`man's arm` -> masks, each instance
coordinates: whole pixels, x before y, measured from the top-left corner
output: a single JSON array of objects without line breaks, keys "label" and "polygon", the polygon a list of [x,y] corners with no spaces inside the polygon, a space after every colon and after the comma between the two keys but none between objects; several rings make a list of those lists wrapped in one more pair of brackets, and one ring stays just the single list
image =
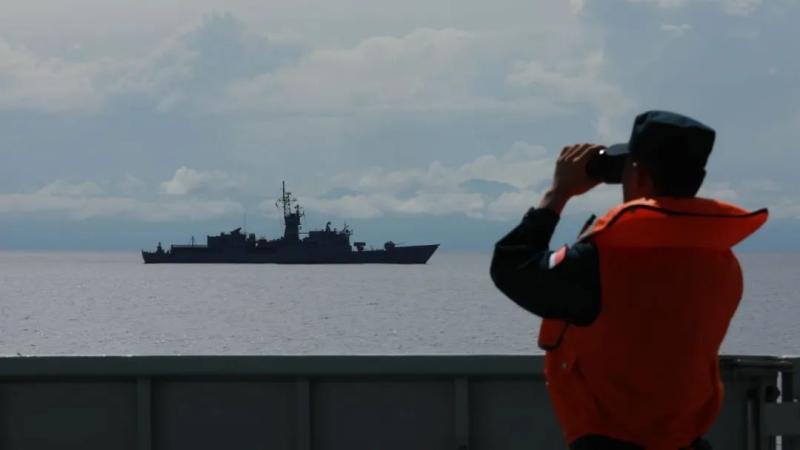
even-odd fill
[{"label": "man's arm", "polygon": [[530,312],[544,318],[565,320],[579,326],[591,324],[600,313],[600,289],[597,251],[592,243],[580,242],[570,247],[550,252],[548,246],[559,216],[549,209],[531,209],[521,223],[496,244],[491,266],[491,275],[495,284],[503,293],[520,306]]},{"label": "man's arm", "polygon": [[579,242],[569,248],[565,247],[554,252],[549,251],[549,243],[561,212],[570,198],[588,191],[599,183],[585,176],[585,165],[590,155],[602,147],[588,144],[564,147],[558,159],[552,188],[544,195],[537,209],[530,209],[521,223],[496,244],[491,267],[491,276],[497,287],[518,305],[535,314],[545,318],[565,320],[577,325],[590,325],[600,312],[599,262],[596,247],[589,242]]}]

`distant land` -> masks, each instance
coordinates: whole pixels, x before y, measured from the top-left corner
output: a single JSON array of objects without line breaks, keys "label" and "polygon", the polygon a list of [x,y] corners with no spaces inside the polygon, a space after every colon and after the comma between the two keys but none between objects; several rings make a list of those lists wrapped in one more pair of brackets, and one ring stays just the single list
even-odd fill
[{"label": "distant land", "polygon": [[[242,226],[241,219],[188,222],[146,223],[122,220],[82,221],[73,220],[49,221],[14,220],[6,218],[0,220],[0,249],[15,250],[83,250],[91,251],[114,250],[136,250],[154,247],[156,243],[189,243],[192,236],[201,241],[209,234],[215,234]],[[441,243],[440,251],[489,251],[496,240],[516,224],[516,220],[502,222],[458,216],[387,217],[346,221],[354,231],[354,239],[379,248],[387,240],[418,244]],[[800,252],[800,241],[797,237],[797,222],[790,219],[771,219],[762,229],[736,249],[740,251],[757,252]],[[553,246],[572,242],[587,217],[575,215],[564,217],[552,241]],[[250,217],[247,230],[258,235],[277,236],[283,232],[278,218]],[[326,219],[322,214],[309,213],[305,229],[324,227]],[[340,227],[344,221],[331,218],[333,226]]]}]

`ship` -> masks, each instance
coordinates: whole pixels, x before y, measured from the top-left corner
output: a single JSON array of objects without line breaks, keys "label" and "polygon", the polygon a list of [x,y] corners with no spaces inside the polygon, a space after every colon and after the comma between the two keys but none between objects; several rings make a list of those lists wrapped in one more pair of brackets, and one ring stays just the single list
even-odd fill
[{"label": "ship", "polygon": [[195,243],[193,237],[190,245],[171,245],[166,251],[159,242],[155,251],[141,251],[145,264],[164,263],[266,263],[289,264],[354,264],[373,263],[396,264],[426,264],[440,244],[420,245],[399,245],[392,241],[385,242],[382,248],[368,248],[363,241],[350,242],[353,231],[345,224],[341,229],[331,228],[331,221],[324,228],[301,233],[304,212],[283,181],[281,195],[275,205],[283,212],[284,235],[276,239],[257,238],[254,233],[243,232],[241,228],[207,237],[205,245]]}]

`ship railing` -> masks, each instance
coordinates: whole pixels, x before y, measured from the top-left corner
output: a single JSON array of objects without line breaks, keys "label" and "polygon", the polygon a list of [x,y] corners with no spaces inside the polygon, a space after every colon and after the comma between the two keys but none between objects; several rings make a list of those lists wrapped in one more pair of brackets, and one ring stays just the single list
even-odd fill
[{"label": "ship railing", "polygon": [[[156,449],[382,449],[564,449],[564,445],[545,389],[542,357],[517,355],[458,355],[344,356],[96,356],[0,357],[0,449],[94,448],[151,450]],[[782,444],[782,450],[800,450],[800,404],[797,400],[800,383],[800,358],[742,356],[722,356],[719,366],[727,389],[722,412],[708,437],[717,450],[768,450]]]}]

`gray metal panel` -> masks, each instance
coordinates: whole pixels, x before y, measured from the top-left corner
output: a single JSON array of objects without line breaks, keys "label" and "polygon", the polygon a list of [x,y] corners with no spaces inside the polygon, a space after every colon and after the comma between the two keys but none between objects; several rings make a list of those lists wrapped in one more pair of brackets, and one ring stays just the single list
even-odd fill
[{"label": "gray metal panel", "polygon": [[470,394],[471,449],[480,450],[510,450],[553,449],[565,448],[562,435],[550,404],[542,377],[532,377],[525,379],[471,379]]},{"label": "gray metal panel", "polygon": [[152,450],[152,384],[149,378],[140,377],[137,381],[137,450]]},{"label": "gray metal panel", "polygon": [[769,435],[788,435],[795,436],[800,435],[800,403],[770,403],[765,406],[764,416],[765,420],[766,430]]},{"label": "gray metal panel", "polygon": [[395,450],[422,449],[455,449],[453,414],[453,383],[449,380],[412,379],[402,380],[359,379],[320,380],[312,385],[312,449],[317,450],[343,450],[366,449]]},{"label": "gray metal panel", "polygon": [[216,450],[253,449],[290,450],[294,448],[295,395],[295,384],[289,381],[179,381],[153,382],[153,448],[161,450]]},{"label": "gray metal panel", "polygon": [[747,410],[748,390],[752,388],[752,381],[748,379],[725,379],[725,395],[721,412],[710,432],[706,437],[713,444],[714,448],[723,449],[745,449],[748,435]]},{"label": "gray metal panel", "polygon": [[40,449],[79,450],[93,449],[116,450],[136,450],[136,385],[132,383],[112,383],[95,381],[91,382],[16,382],[0,384],[0,447],[4,450],[36,450]]},{"label": "gray metal panel", "polygon": [[186,376],[197,377],[206,375],[215,377],[228,376],[240,377],[247,376],[355,376],[378,375],[439,375],[464,376],[481,375],[526,376],[543,372],[543,358],[539,356],[515,355],[404,355],[386,356],[382,355],[356,356],[348,355],[330,356],[212,356],[92,356],[0,357],[0,378],[15,377],[55,377],[60,378],[85,376],[116,377],[155,377]]},{"label": "gray metal panel", "polygon": [[[782,374],[784,402],[796,402],[800,401],[800,358],[791,358],[793,366],[791,370],[784,371]],[[784,437],[782,441],[782,450],[800,450],[800,435],[793,437]],[[796,429],[800,434],[800,425]]]}]

